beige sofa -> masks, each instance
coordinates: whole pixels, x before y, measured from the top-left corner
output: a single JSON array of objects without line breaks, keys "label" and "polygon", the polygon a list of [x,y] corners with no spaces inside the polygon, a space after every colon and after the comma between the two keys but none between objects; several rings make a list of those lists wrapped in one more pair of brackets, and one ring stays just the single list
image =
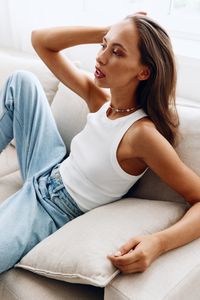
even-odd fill
[{"label": "beige sofa", "polygon": [[[112,253],[129,238],[135,235],[155,232],[163,229],[178,221],[189,207],[185,200],[169,188],[152,172],[148,170],[135,187],[131,189],[125,198],[117,202],[96,209],[67,224],[54,234],[43,241],[22,259],[16,267],[0,275],[0,300],[7,300],[74,300],[96,299],[115,300],[123,300],[127,299],[138,300],[200,300],[200,285],[200,238],[178,249],[171,251],[160,257],[143,273],[127,275],[120,274],[110,263],[106,255]],[[17,69],[25,69],[34,72],[41,81],[50,103],[60,132],[68,148],[72,137],[84,126],[87,114],[87,107],[83,101],[59,82],[47,69],[41,62],[34,58],[14,54],[9,51],[0,51],[0,87],[8,74]],[[177,100],[177,108],[179,113],[181,124],[180,128],[181,136],[177,151],[183,160],[200,175],[200,99],[198,93],[191,93],[191,98],[185,84],[196,66],[191,67],[183,63],[179,72],[183,85],[179,84],[179,96]],[[0,202],[4,201],[7,197],[17,191],[22,186],[15,149],[14,142],[0,155]]]}]

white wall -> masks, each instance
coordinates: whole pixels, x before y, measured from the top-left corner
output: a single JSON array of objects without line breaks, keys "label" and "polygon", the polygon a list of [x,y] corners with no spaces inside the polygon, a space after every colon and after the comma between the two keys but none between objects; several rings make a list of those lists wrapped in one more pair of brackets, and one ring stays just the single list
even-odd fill
[{"label": "white wall", "polygon": [[[10,48],[28,53],[34,53],[30,39],[32,30],[37,28],[68,25],[110,25],[125,17],[128,13],[133,12],[133,0],[51,0],[0,0],[0,48]],[[91,70],[94,64],[96,54],[99,48],[97,45],[83,46],[66,51],[72,60],[77,60],[90,57],[90,60],[86,59],[82,60],[82,67]],[[141,4],[144,2],[141,0]]]},{"label": "white wall", "polygon": [[164,22],[163,14],[161,8],[165,7],[165,12],[167,9],[167,4],[170,0],[162,0],[162,6],[160,6],[161,0],[82,0],[0,0],[0,47],[14,47],[20,50],[31,52],[30,38],[30,34],[33,29],[37,28],[64,25],[110,25],[125,17],[127,15],[137,11],[147,11],[149,15],[159,20],[159,22]]},{"label": "white wall", "polygon": [[31,31],[36,28],[64,25],[104,25],[102,24],[109,25],[126,16],[127,12],[130,11],[130,4],[132,0],[87,0],[0,0],[0,47],[15,47],[15,49],[31,52],[30,35]]},{"label": "white wall", "polygon": [[[172,24],[177,28],[191,22],[184,22],[186,18],[174,18],[166,20],[167,15],[164,15],[164,12],[168,11],[169,0],[84,0],[0,0],[0,47],[10,47],[27,52],[33,52],[30,41],[31,31],[36,28],[64,25],[110,25],[124,17],[128,14],[138,11],[147,11],[150,16],[158,20],[171,33],[169,34],[177,35],[177,29],[172,32]],[[174,46],[176,52],[182,55],[188,55],[195,56],[200,58],[200,40],[193,45],[188,40],[173,38]],[[193,27],[194,32],[196,27],[200,27],[200,22]],[[191,39],[191,33],[187,38]],[[183,32],[179,32],[178,35],[183,34]]]},{"label": "white wall", "polygon": [[[33,54],[34,53],[30,41],[31,31],[36,28],[64,25],[107,25],[116,22],[132,12],[143,10],[148,11],[151,16],[158,16],[159,21],[162,20],[162,16],[156,8],[161,0],[156,0],[152,1],[152,8],[149,0],[140,0],[139,5],[133,0],[0,0],[0,48],[10,48]],[[200,64],[200,43],[192,43],[188,40],[180,41],[174,38],[173,40],[179,66],[179,77],[178,94],[182,96],[187,95],[192,93],[193,98],[200,100],[199,82]],[[81,66],[93,72],[95,61],[95,57],[99,47],[98,45],[91,45],[89,46],[80,46],[66,51],[71,59],[81,61]],[[166,4],[166,0],[162,0],[162,5]],[[191,49],[193,53],[191,56]]]}]

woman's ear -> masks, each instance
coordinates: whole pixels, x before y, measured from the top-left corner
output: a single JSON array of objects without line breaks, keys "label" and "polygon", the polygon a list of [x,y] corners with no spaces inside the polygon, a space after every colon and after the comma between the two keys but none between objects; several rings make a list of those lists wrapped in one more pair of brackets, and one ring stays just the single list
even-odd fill
[{"label": "woman's ear", "polygon": [[143,80],[147,80],[149,78],[150,74],[150,69],[146,66],[144,66],[140,72],[139,72],[137,76],[138,78],[138,80],[142,81]]}]

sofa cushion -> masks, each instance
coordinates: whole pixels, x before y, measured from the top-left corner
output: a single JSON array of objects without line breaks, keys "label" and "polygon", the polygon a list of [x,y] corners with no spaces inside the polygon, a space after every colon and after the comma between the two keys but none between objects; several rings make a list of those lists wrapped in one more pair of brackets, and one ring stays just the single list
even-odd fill
[{"label": "sofa cushion", "polygon": [[0,178],[13,172],[17,170],[18,170],[19,166],[17,157],[15,148],[11,145],[8,145],[6,149],[0,154]]},{"label": "sofa cushion", "polygon": [[0,177],[0,203],[7,199],[8,197],[12,195],[20,189],[22,185],[22,180],[19,171],[16,171],[14,172],[4,176]]},{"label": "sofa cushion", "polygon": [[197,239],[186,245],[168,252],[157,258],[145,272],[125,275],[116,277],[105,289],[105,293],[104,300],[112,300],[110,299],[119,300],[200,300],[200,256],[199,252],[200,246],[200,239]]},{"label": "sofa cushion", "polygon": [[62,282],[43,277],[37,275],[22,269],[11,269],[11,270],[0,275],[0,299],[3,300],[76,300],[90,300],[88,299],[97,300],[103,300],[104,296],[104,290],[93,286],[72,284],[70,283]]},{"label": "sofa cushion", "polygon": [[170,202],[154,201],[135,199],[125,199],[97,208],[75,219],[67,224],[52,235],[41,242],[28,253],[16,266],[26,269],[44,276],[69,282],[78,283],[89,284],[102,287],[107,285],[119,272],[111,263],[106,256],[109,254],[114,253],[129,239],[134,236],[156,232],[168,227],[179,219],[185,212],[186,206],[182,204],[178,204]]},{"label": "sofa cushion", "polygon": [[50,71],[41,60],[36,57],[30,55],[26,55],[23,53],[10,51],[7,49],[0,51],[0,66],[1,70],[0,75],[0,86],[1,88],[5,81],[9,76],[11,74],[15,71],[20,69],[27,70],[34,73],[37,76],[41,83],[43,87],[49,101],[51,103],[56,93],[59,81]]},{"label": "sofa cushion", "polygon": [[57,124],[60,133],[68,149],[70,148],[70,144],[72,139],[84,126],[86,122],[86,117],[88,112],[88,108],[86,102],[80,97],[75,93],[65,86],[64,84],[60,83],[58,89],[51,106],[53,114]]},{"label": "sofa cushion", "polygon": [[1,165],[0,172],[0,203],[16,192],[21,188],[22,184],[22,180],[20,175],[18,162],[15,148],[13,146],[9,145],[8,146],[0,155],[0,167]]}]

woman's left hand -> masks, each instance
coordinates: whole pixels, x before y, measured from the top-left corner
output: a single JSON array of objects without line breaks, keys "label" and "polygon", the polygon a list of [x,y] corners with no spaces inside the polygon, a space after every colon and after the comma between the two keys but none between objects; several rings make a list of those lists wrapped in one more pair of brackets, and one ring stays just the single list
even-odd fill
[{"label": "woman's left hand", "polygon": [[131,239],[125,244],[113,255],[109,255],[108,257],[115,266],[123,273],[127,273],[144,272],[151,264],[156,258],[162,254],[162,247],[161,242],[158,236],[153,234],[151,235],[139,236]]}]

